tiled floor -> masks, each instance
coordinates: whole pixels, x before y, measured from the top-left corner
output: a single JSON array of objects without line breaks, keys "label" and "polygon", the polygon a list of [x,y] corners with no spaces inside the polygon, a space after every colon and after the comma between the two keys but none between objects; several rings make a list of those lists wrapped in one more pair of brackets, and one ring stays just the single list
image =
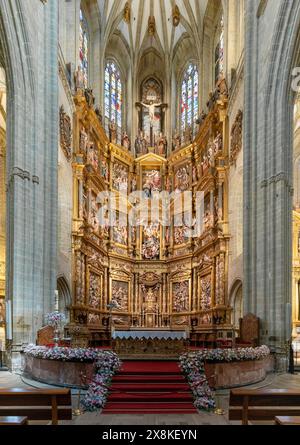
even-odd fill
[{"label": "tiled floor", "polygon": [[[217,396],[217,402],[218,406],[225,410],[225,415],[218,415],[202,412],[198,414],[184,415],[156,415],[152,414],[144,415],[103,415],[99,412],[93,413],[86,413],[78,417],[74,417],[73,422],[65,422],[65,424],[86,425],[156,425],[164,426],[165,425],[226,425],[230,424],[227,413],[229,398],[229,391],[218,391]],[[285,374],[280,375],[269,375],[267,379],[263,382],[258,384],[249,386],[249,388],[258,388],[265,387],[277,389],[295,389],[300,391],[300,374],[295,375]],[[0,388],[10,388],[17,387],[21,388],[32,387],[44,387],[48,386],[27,379],[23,379],[21,376],[5,372],[0,372]],[[73,402],[75,407],[78,401],[77,391],[74,391]]]}]

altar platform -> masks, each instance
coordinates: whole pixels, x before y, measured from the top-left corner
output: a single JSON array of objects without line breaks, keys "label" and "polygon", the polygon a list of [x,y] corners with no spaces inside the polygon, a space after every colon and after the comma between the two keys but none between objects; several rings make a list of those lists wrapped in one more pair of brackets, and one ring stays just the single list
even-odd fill
[{"label": "altar platform", "polygon": [[118,331],[113,331],[112,336],[113,348],[118,355],[123,359],[140,360],[152,360],[169,359],[171,360],[178,359],[181,354],[188,349],[188,340],[189,336],[187,331],[154,330],[140,330]]},{"label": "altar platform", "polygon": [[187,339],[188,335],[186,331],[181,331],[159,330],[138,330],[120,331],[116,330],[112,332],[112,338],[115,339],[117,338],[122,339],[146,339],[144,340],[151,339],[162,339],[169,340],[167,339],[174,340]]}]

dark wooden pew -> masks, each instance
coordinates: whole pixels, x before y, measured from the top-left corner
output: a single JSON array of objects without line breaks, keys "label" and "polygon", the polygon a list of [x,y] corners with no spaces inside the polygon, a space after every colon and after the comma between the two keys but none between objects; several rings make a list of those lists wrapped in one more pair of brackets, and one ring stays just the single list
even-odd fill
[{"label": "dark wooden pew", "polygon": [[29,421],[38,421],[51,420],[53,425],[57,425],[59,420],[72,420],[72,410],[71,393],[70,389],[0,389],[0,416],[10,416],[27,417]]},{"label": "dark wooden pew", "polygon": [[0,426],[18,426],[28,425],[28,418],[26,417],[7,416],[6,417],[4,415],[4,417],[0,417]]},{"label": "dark wooden pew", "polygon": [[229,416],[229,421],[242,421],[242,425],[248,425],[249,421],[274,421],[276,416],[300,416],[300,391],[275,389],[262,389],[256,390],[239,389],[230,391]]},{"label": "dark wooden pew", "polygon": [[275,424],[278,425],[295,425],[300,426],[300,417],[294,416],[279,416],[275,417]]}]

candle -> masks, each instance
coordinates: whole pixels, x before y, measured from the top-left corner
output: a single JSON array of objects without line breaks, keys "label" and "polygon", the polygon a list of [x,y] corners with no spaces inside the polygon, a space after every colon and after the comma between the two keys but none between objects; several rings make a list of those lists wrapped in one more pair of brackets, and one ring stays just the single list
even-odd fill
[{"label": "candle", "polygon": [[55,290],[55,311],[59,311],[59,294],[58,290]]}]

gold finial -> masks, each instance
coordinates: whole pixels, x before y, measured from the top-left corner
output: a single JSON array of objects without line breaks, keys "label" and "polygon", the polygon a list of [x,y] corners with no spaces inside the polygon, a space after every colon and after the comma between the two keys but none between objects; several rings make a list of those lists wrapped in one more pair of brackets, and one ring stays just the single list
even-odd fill
[{"label": "gold finial", "polygon": [[131,19],[131,9],[129,1],[127,1],[124,8],[123,18],[126,23],[129,24]]},{"label": "gold finial", "polygon": [[148,22],[148,34],[153,37],[155,35],[156,29],[156,23],[155,18],[154,16],[150,16]]},{"label": "gold finial", "polygon": [[179,8],[176,4],[173,9],[173,14],[172,12],[173,20],[173,26],[176,27],[179,25],[181,16]]}]

